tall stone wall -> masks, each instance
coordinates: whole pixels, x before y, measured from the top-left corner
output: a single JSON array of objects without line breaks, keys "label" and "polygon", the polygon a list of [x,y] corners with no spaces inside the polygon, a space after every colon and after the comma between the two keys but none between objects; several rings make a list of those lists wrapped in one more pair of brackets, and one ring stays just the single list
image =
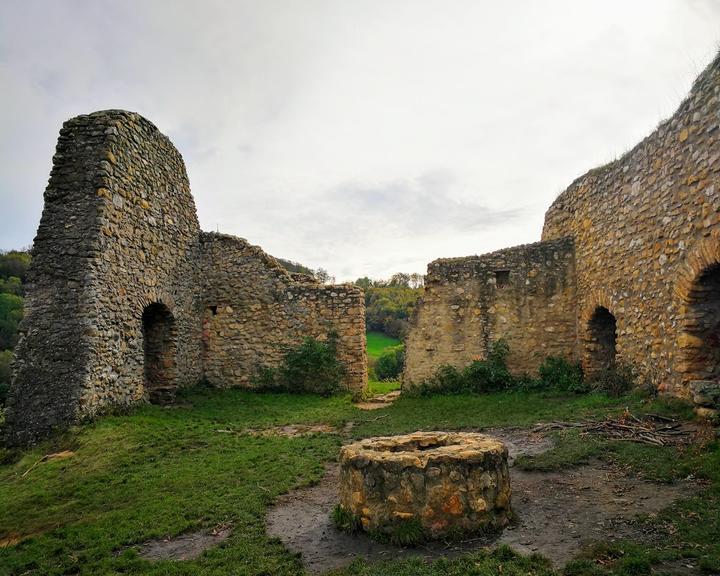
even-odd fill
[{"label": "tall stone wall", "polygon": [[[28,444],[74,422],[91,417],[112,406],[171,399],[177,387],[197,383],[205,373],[219,385],[246,385],[251,363],[277,362],[281,347],[300,340],[302,335],[321,336],[329,326],[340,334],[340,356],[348,366],[347,386],[357,391],[365,386],[366,368],[362,291],[347,286],[325,287],[288,275],[273,259],[240,240],[201,234],[182,157],[169,140],[151,123],[135,113],[111,110],[73,118],[62,128],[45,197],[45,206],[33,249],[25,317],[21,325],[7,412],[8,441],[12,444]],[[208,309],[217,305],[216,332],[208,327]]]},{"label": "tall stone wall", "polygon": [[704,286],[700,276],[720,263],[720,59],[719,55],[698,79],[676,114],[620,159],[583,175],[560,195],[547,212],[543,234],[544,241],[572,235],[575,239],[577,278],[577,306],[581,356],[587,371],[595,371],[594,350],[597,343],[591,320],[599,307],[607,309],[616,319],[616,357],[634,364],[657,385],[677,395],[686,395],[688,381],[717,375],[716,361],[708,357],[720,347],[717,321],[711,310],[718,307],[712,286]]},{"label": "tall stone wall", "polygon": [[92,416],[109,405],[128,405],[141,399],[146,392],[144,387],[143,310],[150,303],[163,303],[174,317],[177,385],[199,380],[200,334],[194,259],[198,253],[199,228],[182,158],[170,142],[153,124],[136,114],[120,111],[105,111],[75,118],[65,123],[60,136],[49,183],[45,195],[45,207],[33,248],[26,316],[22,323],[8,413],[9,429],[17,442],[29,442],[71,422]]},{"label": "tall stone wall", "polygon": [[325,340],[332,331],[339,335],[338,357],[347,366],[346,387],[358,393],[365,387],[367,363],[365,347],[364,296],[361,290],[351,285],[328,286],[317,283],[311,277],[287,272],[277,261],[243,239],[214,233],[203,233],[201,242],[204,312],[203,326],[204,372],[207,379],[215,385],[252,387],[260,367],[277,367],[287,350],[301,343],[306,336]]},{"label": "tall stone wall", "polygon": [[411,387],[432,376],[440,365],[447,364],[461,368],[476,359],[485,359],[491,343],[503,338],[508,342],[510,350],[508,365],[514,373],[535,373],[544,357],[552,355],[574,359],[576,344],[575,303],[575,263],[573,242],[568,238],[507,249],[481,256],[437,260],[428,265],[424,294],[411,323],[412,327],[406,339],[406,368],[404,374],[404,386]]}]

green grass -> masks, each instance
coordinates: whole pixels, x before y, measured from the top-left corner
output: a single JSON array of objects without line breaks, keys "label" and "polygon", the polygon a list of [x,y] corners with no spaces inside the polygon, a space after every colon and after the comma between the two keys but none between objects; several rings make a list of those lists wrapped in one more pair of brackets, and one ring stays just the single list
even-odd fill
[{"label": "green grass", "polygon": [[368,332],[366,336],[367,338],[367,353],[370,358],[378,358],[386,348],[396,346],[402,343],[397,339],[380,332]]},{"label": "green grass", "polygon": [[[531,424],[542,421],[604,417],[608,412],[619,413],[627,405],[636,412],[663,408],[634,397],[611,399],[601,395],[574,396],[522,393],[399,399],[383,412],[387,417],[355,409],[347,396],[328,398],[281,394],[255,394],[238,390],[213,391],[200,388],[182,394],[183,408],[142,407],[128,416],[108,416],[34,449],[16,455],[5,452],[5,463],[0,466],[0,539],[11,535],[25,538],[18,544],[0,549],[0,574],[14,576],[135,574],[148,575],[303,575],[300,560],[264,532],[265,511],[277,496],[295,487],[318,481],[325,462],[335,459],[343,437],[339,434],[319,434],[293,438],[249,435],[242,430],[288,424],[329,424],[341,428],[348,420],[356,423],[350,434],[355,438],[428,429],[452,429]],[[593,455],[616,459],[661,480],[689,474],[707,478],[708,491],[680,504],[651,522],[672,523],[673,531],[660,545],[651,549],[621,543],[624,561],[650,562],[683,555],[695,557],[709,570],[720,563],[720,452],[717,446],[705,451],[678,453],[655,447],[600,447]],[[415,560],[373,565],[358,562],[337,574],[347,576],[497,574],[501,564],[503,574],[555,574],[544,559],[520,557],[503,549],[429,564]],[[152,538],[171,536],[224,523],[234,526],[229,540],[189,562],[150,562],[139,558],[134,546]],[[550,467],[573,465],[584,450],[574,438],[561,439]],[[35,464],[44,454],[70,448],[73,457]],[[590,556],[586,565],[598,568]]]},{"label": "green grass", "polygon": [[370,379],[368,382],[368,391],[370,395],[376,395],[385,394],[392,391],[400,389],[400,382],[396,380],[381,381]]},{"label": "green grass", "polygon": [[[400,340],[391,337],[381,332],[367,332],[367,351],[370,363],[377,359],[382,354],[385,349],[401,344]],[[368,382],[368,393],[371,395],[385,394],[391,391],[400,389],[400,381],[379,381],[372,378]]]}]

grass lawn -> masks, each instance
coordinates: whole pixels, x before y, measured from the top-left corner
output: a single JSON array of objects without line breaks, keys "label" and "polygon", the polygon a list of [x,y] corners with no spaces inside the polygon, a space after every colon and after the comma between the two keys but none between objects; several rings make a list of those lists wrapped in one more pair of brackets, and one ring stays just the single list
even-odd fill
[{"label": "grass lawn", "polygon": [[[401,344],[401,341],[380,332],[367,332],[367,351],[370,364],[379,357],[385,349]],[[368,392],[373,395],[385,394],[389,392],[400,388],[400,381],[378,381],[371,377],[368,382]]]},{"label": "grass lawn", "polygon": [[400,340],[397,339],[380,332],[368,332],[366,336],[367,338],[367,353],[370,358],[378,358],[386,348],[401,344]]},{"label": "grass lawn", "polygon": [[388,393],[392,391],[400,389],[400,382],[396,380],[380,381],[371,378],[368,381],[368,391],[370,395],[379,395]]},{"label": "grass lawn", "polygon": [[[152,575],[285,575],[304,574],[300,560],[264,533],[265,510],[281,492],[319,480],[325,462],[334,459],[342,442],[350,439],[338,433],[290,437],[247,434],[245,429],[290,424],[328,424],[340,428],[348,420],[356,423],[349,435],[355,438],[425,429],[452,429],[531,424],[542,421],[601,417],[629,406],[632,411],[677,411],[677,406],[643,402],[638,398],[611,399],[601,395],[565,396],[535,393],[399,398],[379,420],[376,412],[361,412],[344,396],[329,398],[199,388],[182,393],[178,407],[145,406],[127,415],[105,417],[23,454],[4,453],[0,471],[0,540],[11,538],[15,543],[0,548],[0,574],[14,576],[135,574]],[[707,490],[646,522],[672,528],[661,544],[645,548],[637,543],[619,543],[598,552],[607,563],[595,563],[593,554],[570,565],[570,574],[649,574],[649,563],[681,557],[695,558],[708,574],[720,572],[720,450],[715,442],[704,449],[681,452],[671,448],[612,442],[587,442],[568,434],[560,435],[558,447],[546,455],[522,462],[523,466],[543,469],[573,465],[591,456],[611,458],[637,471],[664,480],[690,474],[707,479]],[[338,576],[431,575],[556,574],[542,557],[519,557],[506,548],[428,564],[412,560],[370,566],[359,560]],[[228,523],[234,528],[229,539],[194,560],[149,562],[139,557],[134,546],[146,540]],[[69,458],[39,462],[44,454],[72,450]]]}]

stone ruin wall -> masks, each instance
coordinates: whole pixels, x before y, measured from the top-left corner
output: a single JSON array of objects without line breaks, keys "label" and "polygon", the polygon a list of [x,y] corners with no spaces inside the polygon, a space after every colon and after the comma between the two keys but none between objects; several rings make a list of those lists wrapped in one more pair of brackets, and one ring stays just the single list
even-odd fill
[{"label": "stone ruin wall", "polygon": [[199,229],[182,159],[170,142],[148,121],[135,114],[109,110],[66,121],[62,129],[45,198],[45,207],[34,245],[25,319],[22,323],[8,413],[8,427],[17,442],[28,442],[49,434],[52,429],[93,415],[109,405],[128,405],[143,398],[143,341],[141,317],[146,303],[165,302],[177,320],[178,384],[186,384],[198,378],[199,330],[193,335],[195,277],[191,258],[197,253]]},{"label": "stone ruin wall", "polygon": [[325,286],[318,283],[311,277],[287,272],[277,261],[243,239],[215,233],[203,233],[201,237],[204,311],[203,320],[204,375],[213,385],[253,387],[260,367],[274,367],[280,364],[285,351],[309,336],[324,341],[332,331],[338,333],[338,357],[347,366],[346,387],[358,394],[365,388],[367,364],[365,348],[364,293],[352,285]]},{"label": "stone ruin wall", "polygon": [[[593,332],[591,319],[602,307],[615,317],[615,359],[635,364],[644,380],[671,394],[688,397],[691,380],[720,380],[720,54],[696,80],[690,94],[672,118],[661,124],[653,133],[618,160],[585,174],[560,195],[547,212],[541,243],[574,241],[575,292],[568,291],[548,315],[560,314],[563,328],[543,334],[543,325],[520,314],[523,303],[521,296],[506,307],[472,306],[497,290],[486,274],[474,279],[474,268],[502,253],[522,253],[523,247],[479,257],[434,262],[429,265],[427,293],[418,307],[408,339],[405,381],[411,384],[431,375],[440,364],[465,365],[476,357],[483,357],[489,337],[486,326],[496,326],[498,309],[521,334],[529,330],[528,346],[541,350],[531,361],[519,343],[525,360],[519,366],[530,369],[548,352],[580,359],[587,374],[596,373],[602,366],[597,353],[602,335]],[[694,401],[703,405],[713,404],[697,396],[713,396],[695,391]],[[577,339],[571,334],[570,325],[577,326]],[[517,285],[512,289],[521,295],[525,287]]]},{"label": "stone ruin wall", "polygon": [[578,295],[577,308],[581,356],[586,371],[594,371],[592,354],[593,338],[587,324],[598,306],[606,307],[616,318],[617,357],[634,364],[656,385],[676,395],[686,396],[686,382],[709,375],[697,370],[702,340],[696,335],[697,310],[690,306],[696,280],[703,271],[720,261],[720,54],[697,80],[690,94],[673,117],[659,126],[653,133],[618,160],[584,175],[559,196],[547,212],[542,238],[547,240],[568,236],[575,238]]},{"label": "stone ruin wall", "polygon": [[[6,428],[10,444],[29,444],[59,429],[117,405],[130,405],[153,396],[147,385],[148,371],[162,373],[172,389],[200,382],[206,360],[209,367],[222,364],[209,355],[203,341],[203,323],[208,298],[215,287],[207,282],[203,264],[210,235],[201,235],[182,157],[169,140],[151,123],[137,114],[121,111],[104,111],[67,120],[61,131],[46,192],[44,209],[34,246],[26,302],[8,404]],[[256,264],[244,270],[258,275],[256,279],[232,272],[235,263],[223,263],[224,254],[214,253],[212,276],[221,282],[229,278],[216,272],[224,269],[236,284],[248,309],[266,305],[268,298],[294,293],[308,306],[281,305],[272,309],[282,314],[275,323],[267,318],[255,340],[247,342],[262,363],[266,358],[258,342],[266,338],[278,344],[299,343],[302,335],[320,334],[319,326],[333,325],[341,335],[341,355],[349,367],[348,386],[355,391],[365,386],[364,307],[360,290],[302,285],[286,274],[287,290],[268,290],[268,278],[281,276],[274,261],[255,248]],[[146,361],[145,342],[160,341],[166,347],[153,362]],[[224,350],[225,365],[247,356]],[[233,284],[216,287],[232,301]],[[224,385],[245,385],[247,380],[234,377]],[[150,330],[147,317],[166,323]],[[226,327],[229,347],[234,340],[232,328]]]},{"label": "stone ruin wall", "polygon": [[508,367],[516,374],[526,373],[535,374],[544,357],[551,355],[573,357],[576,339],[574,307],[575,295],[575,268],[573,243],[569,238],[512,248],[481,256],[436,260],[428,266],[424,295],[412,321],[412,328],[406,339],[406,367],[403,377],[404,386],[413,386],[432,376],[440,365],[446,364],[461,368],[474,360],[486,358],[491,343],[503,337],[509,345]]}]

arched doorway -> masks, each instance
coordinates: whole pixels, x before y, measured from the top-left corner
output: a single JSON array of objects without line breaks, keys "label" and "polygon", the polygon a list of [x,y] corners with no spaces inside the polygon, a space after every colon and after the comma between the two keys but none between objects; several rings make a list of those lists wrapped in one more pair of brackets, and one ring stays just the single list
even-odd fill
[{"label": "arched doorway", "polygon": [[151,402],[162,404],[174,401],[176,385],[176,377],[175,358],[176,352],[175,329],[175,321],[171,312],[164,304],[154,303],[147,306],[143,312],[142,319],[144,346],[144,380],[145,390]]},{"label": "arched doorway", "polygon": [[701,272],[693,283],[687,298],[687,314],[684,327],[686,334],[684,349],[686,378],[690,380],[720,380],[720,264],[715,264],[706,268]]},{"label": "arched doorway", "polygon": [[616,358],[616,320],[613,314],[605,307],[599,306],[595,310],[588,323],[588,337],[586,343],[586,365],[585,370],[588,375],[592,376],[606,369],[610,369],[615,366]]}]

